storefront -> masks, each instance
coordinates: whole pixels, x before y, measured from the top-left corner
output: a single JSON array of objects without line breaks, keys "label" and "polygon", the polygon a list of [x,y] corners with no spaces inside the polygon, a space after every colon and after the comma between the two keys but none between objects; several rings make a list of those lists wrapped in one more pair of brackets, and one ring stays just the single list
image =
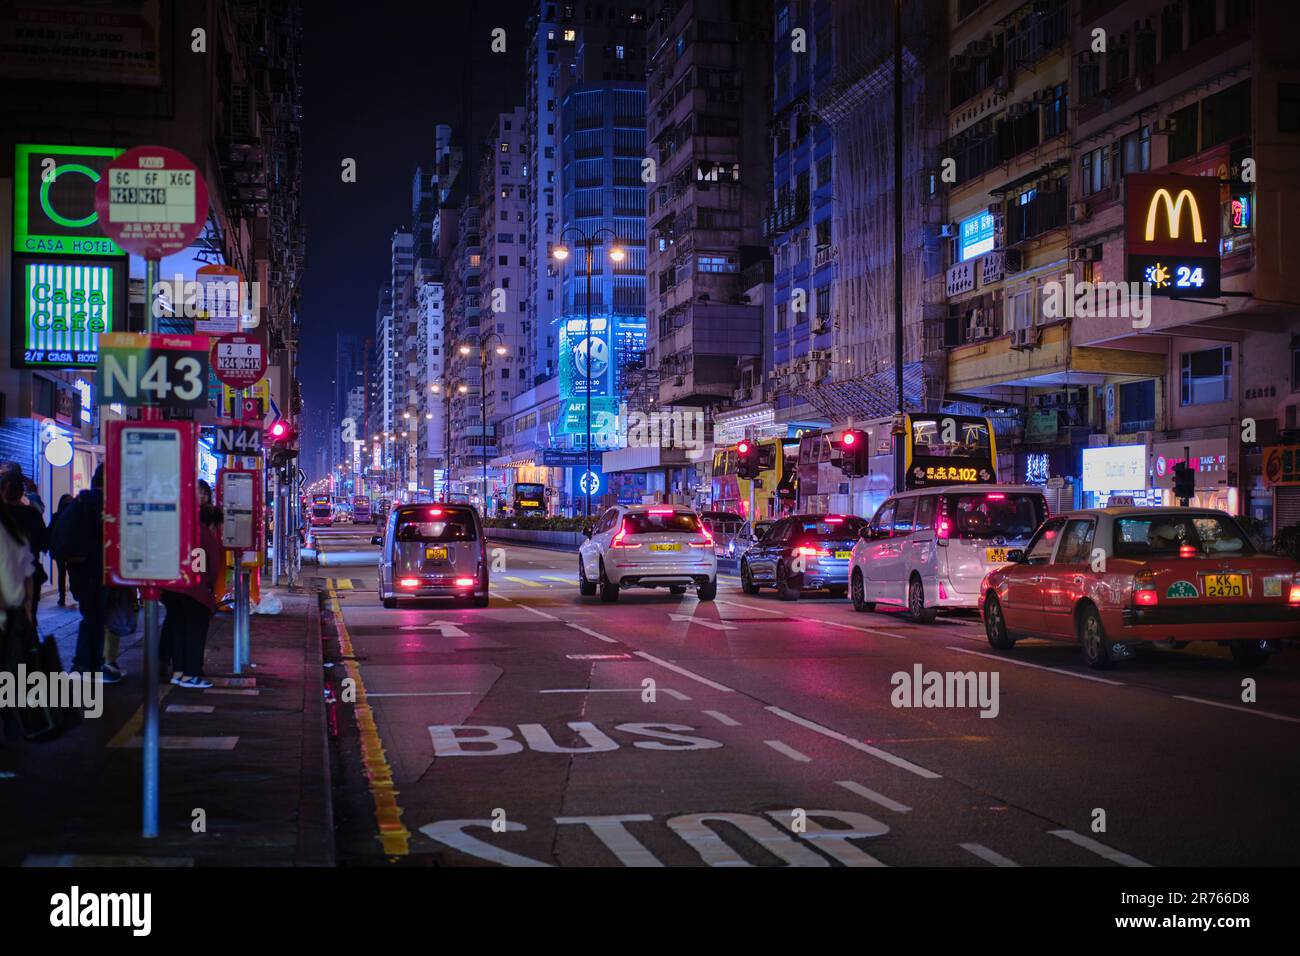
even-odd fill
[{"label": "storefront", "polygon": [[1147,449],[1145,443],[1084,448],[1082,452],[1082,478],[1083,506],[1088,508],[1105,507],[1113,497],[1122,496],[1125,501],[1138,505],[1156,505],[1160,503],[1160,493],[1148,486]]},{"label": "storefront", "polygon": [[1238,473],[1234,444],[1226,438],[1215,439],[1179,440],[1153,443],[1151,455],[1151,485],[1160,495],[1160,504],[1175,505],[1179,503],[1174,494],[1174,466],[1186,459],[1195,474],[1195,494],[1189,501],[1190,506],[1220,509],[1236,515],[1238,504],[1238,489],[1230,483],[1230,478]]},{"label": "storefront", "polygon": [[1273,534],[1278,537],[1285,529],[1300,527],[1300,445],[1268,446],[1263,451],[1263,483],[1271,491],[1272,521]]}]

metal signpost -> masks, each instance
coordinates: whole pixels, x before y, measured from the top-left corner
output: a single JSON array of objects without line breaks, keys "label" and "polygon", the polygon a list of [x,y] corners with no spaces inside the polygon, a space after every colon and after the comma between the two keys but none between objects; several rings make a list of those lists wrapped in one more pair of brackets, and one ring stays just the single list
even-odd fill
[{"label": "metal signpost", "polygon": [[[139,146],[109,161],[95,185],[94,205],[102,233],[128,253],[145,258],[145,293],[147,328],[152,346],[159,324],[155,300],[161,257],[183,251],[201,235],[208,217],[208,195],[206,182],[194,163],[176,151],[160,146]],[[142,834],[146,839],[158,836],[159,770],[159,690],[158,657],[159,626],[157,585],[152,583],[141,586],[145,623],[145,697],[144,701]],[[176,363],[183,379],[177,389],[164,392],[163,397],[187,397],[196,378],[202,407],[206,407],[207,367],[198,378],[197,369],[181,367],[181,361],[207,366],[190,356]],[[179,475],[189,474],[190,499],[184,500],[183,513],[193,513],[196,436],[191,422],[189,443],[181,449]],[[159,415],[157,404],[143,403],[142,421],[156,421]],[[114,401],[105,394],[108,376],[100,374],[102,401]]]}]

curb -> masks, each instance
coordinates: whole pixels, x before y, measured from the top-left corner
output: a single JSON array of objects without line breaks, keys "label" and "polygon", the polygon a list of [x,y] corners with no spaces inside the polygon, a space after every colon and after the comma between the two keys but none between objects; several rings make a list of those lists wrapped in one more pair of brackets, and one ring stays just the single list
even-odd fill
[{"label": "curb", "polygon": [[334,836],[329,742],[324,701],[323,636],[318,595],[314,588],[304,590],[308,600],[308,616],[304,662],[301,779],[301,796],[299,806],[298,842],[294,865],[305,866],[334,867],[337,863]]}]

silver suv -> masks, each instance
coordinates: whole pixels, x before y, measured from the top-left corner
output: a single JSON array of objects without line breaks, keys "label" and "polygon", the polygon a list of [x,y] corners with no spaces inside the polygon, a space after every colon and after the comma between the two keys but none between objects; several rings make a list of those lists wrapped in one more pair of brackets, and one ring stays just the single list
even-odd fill
[{"label": "silver suv", "polygon": [[477,510],[467,505],[440,503],[400,504],[389,514],[384,534],[374,536],[371,542],[381,546],[378,590],[385,608],[396,608],[399,598],[451,597],[467,599],[476,607],[487,607],[489,600],[489,580],[484,529]]}]

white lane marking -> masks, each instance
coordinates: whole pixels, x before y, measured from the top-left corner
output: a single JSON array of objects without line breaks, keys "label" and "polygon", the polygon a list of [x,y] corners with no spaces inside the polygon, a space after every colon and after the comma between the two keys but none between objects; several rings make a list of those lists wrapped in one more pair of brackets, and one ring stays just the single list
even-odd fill
[{"label": "white lane marking", "polygon": [[579,624],[571,622],[565,622],[569,627],[608,643],[622,643],[622,642]]},{"label": "white lane marking", "polygon": [[984,861],[998,867],[1020,867],[1015,862],[978,843],[962,843],[958,845],[963,849]]},{"label": "white lane marking", "polygon": [[365,695],[367,699],[376,698],[405,697],[426,697],[449,696],[469,696],[473,692],[467,691],[435,691],[433,692],[367,692]]},{"label": "white lane marking", "polygon": [[1232,705],[1215,701],[1181,695],[1174,695],[1175,699],[1198,703],[1210,706],[1242,712],[1271,719],[1296,723],[1300,723],[1300,718],[1289,716],[1237,705]]},{"label": "white lane marking", "polygon": [[[236,736],[180,736],[160,735],[159,740],[160,749],[181,750],[234,750],[240,737]],[[137,736],[131,738],[126,745],[129,749],[141,748],[143,744],[143,737]]]},{"label": "white lane marking", "polygon": [[911,812],[912,808],[851,780],[836,781],[836,784],[879,805],[896,812],[904,813]]},{"label": "white lane marking", "polygon": [[424,624],[402,626],[398,629],[405,631],[431,629],[438,629],[442,638],[468,637],[469,635],[458,626],[456,622],[444,621],[435,621]]},{"label": "white lane marking", "polygon": [[768,705],[765,710],[808,729],[846,744],[856,749],[927,779],[940,779],[941,775],[888,752],[872,746],[773,705]]},{"label": "white lane marking", "polygon": [[771,748],[795,761],[802,762],[811,762],[811,758],[778,740],[765,740],[764,743]]},{"label": "white lane marking", "polygon": [[781,616],[785,616],[785,612],[737,601],[727,601],[715,600],[715,604],[743,607],[767,613]]},{"label": "white lane marking", "polygon": [[607,654],[566,654],[566,659],[575,660],[626,660],[631,658],[631,655],[626,653],[611,653]]},{"label": "white lane marking", "polygon": [[722,692],[733,692],[733,689],[722,684],[715,682],[681,667],[642,651],[634,651],[636,655],[705,685]]},{"label": "white lane marking", "polygon": [[722,712],[714,710],[705,710],[702,712],[726,726],[740,726],[740,723]]},{"label": "white lane marking", "polygon": [[[575,688],[541,689],[539,693],[548,694],[571,693],[642,693],[643,689],[639,687],[635,688]],[[662,687],[657,690],[679,701],[689,701],[693,699],[684,693],[675,689]]]},{"label": "white lane marking", "polygon": [[730,631],[738,629],[734,626],[720,623],[684,614],[670,613],[669,615],[671,620],[700,625],[712,629],[720,631]]},{"label": "white lane marking", "polygon": [[213,713],[215,708],[213,706],[173,704],[166,707],[167,713]]},{"label": "white lane marking", "polygon": [[1136,858],[1069,829],[1047,831],[1053,835],[1090,851],[1106,859],[1127,867],[1150,867],[1151,865]]},{"label": "white lane marking", "polygon": [[902,640],[910,639],[905,635],[896,634],[874,628],[809,617],[796,617],[797,620],[845,629],[849,629]]},{"label": "white lane marking", "polygon": [[1018,660],[1008,657],[948,645],[946,649],[962,653],[983,657],[1000,662],[1043,671],[1064,676],[1087,680],[1114,686],[1126,686],[1125,682],[1117,681],[1057,668],[1040,665]]},{"label": "white lane marking", "polygon": [[508,598],[501,594],[495,589],[491,589],[491,593],[497,597],[545,619],[552,620],[558,620],[558,618],[546,612],[539,610],[514,599]]},{"label": "white lane marking", "polygon": [[569,578],[551,575],[540,575],[540,579],[567,584],[574,584],[575,582],[573,578]]}]

